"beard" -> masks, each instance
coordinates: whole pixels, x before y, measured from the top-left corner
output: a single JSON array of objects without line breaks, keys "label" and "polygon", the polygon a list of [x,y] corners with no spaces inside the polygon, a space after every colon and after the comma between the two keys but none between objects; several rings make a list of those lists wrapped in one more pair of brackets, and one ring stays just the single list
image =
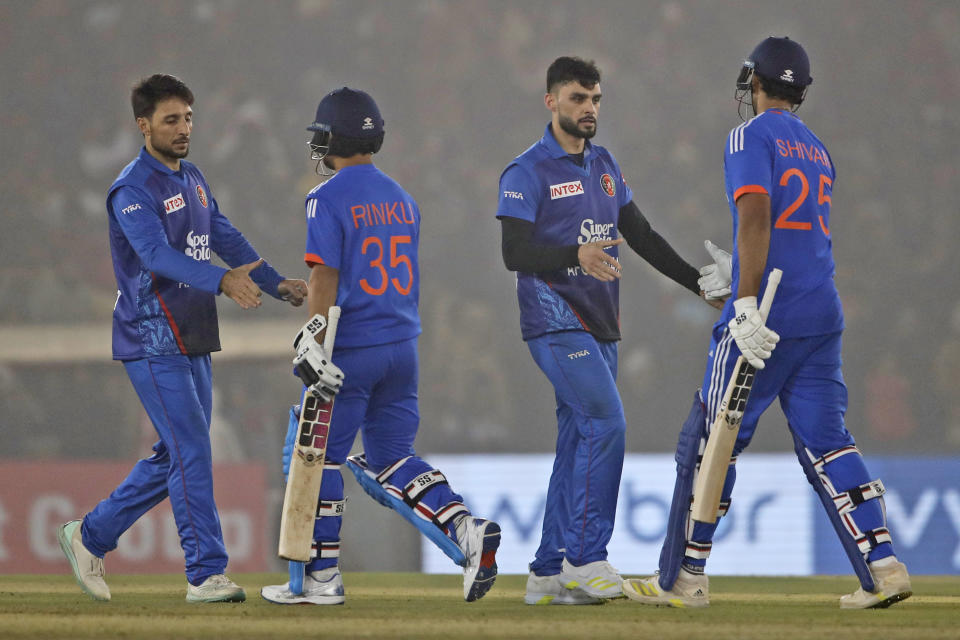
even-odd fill
[{"label": "beard", "polygon": [[189,140],[187,140],[187,144],[182,151],[175,149],[172,144],[163,146],[153,143],[154,150],[166,157],[172,160],[178,160],[187,157],[189,150]]},{"label": "beard", "polygon": [[564,116],[560,116],[558,121],[561,129],[567,133],[578,138],[589,139],[595,136],[598,128],[596,121],[594,121],[594,126],[592,130],[584,130],[571,118]]}]

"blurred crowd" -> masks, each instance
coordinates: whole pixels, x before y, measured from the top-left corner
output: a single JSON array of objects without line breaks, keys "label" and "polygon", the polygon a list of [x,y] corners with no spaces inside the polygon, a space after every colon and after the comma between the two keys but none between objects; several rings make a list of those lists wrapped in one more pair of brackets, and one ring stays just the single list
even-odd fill
[{"label": "blurred crowd", "polygon": [[[289,277],[303,277],[303,195],[321,179],[313,174],[304,129],[323,93],[343,85],[366,89],[377,99],[386,120],[386,141],[377,163],[415,195],[422,209],[421,452],[550,451],[555,427],[552,393],[520,340],[513,276],[502,267],[496,211],[498,176],[509,160],[539,138],[548,116],[542,104],[545,68],[559,54],[594,58],[604,73],[599,143],[612,149],[651,224],[697,267],[706,261],[704,238],[730,248],[730,214],[723,195],[722,152],[725,135],[738,121],[732,87],[742,59],[763,36],[789,34],[807,46],[815,82],[799,114],[824,140],[838,168],[831,228],[847,322],[844,352],[850,399],[848,424],[864,450],[881,453],[960,452],[960,280],[951,250],[960,238],[960,210],[953,187],[960,179],[960,114],[953,106],[960,98],[960,5],[949,2],[806,2],[782,16],[764,0],[713,3],[604,1],[598,3],[412,0],[405,2],[307,0],[244,3],[238,0],[64,1],[0,4],[3,99],[0,121],[6,145],[0,180],[4,211],[0,241],[0,324],[100,322],[107,332],[116,292],[106,236],[105,189],[141,145],[129,107],[129,89],[138,78],[160,71],[181,76],[197,96],[191,158],[205,173],[221,208],[267,258]],[[628,451],[671,451],[691,394],[700,382],[714,311],[630,255],[624,257],[620,383],[628,418]],[[119,364],[71,364],[66,353],[64,366],[0,363],[1,457],[63,455],[128,457],[152,438]],[[220,456],[242,458],[279,451],[288,408],[297,391],[284,355],[275,359],[214,361]],[[772,415],[757,436],[757,449],[787,450],[789,440]],[[292,336],[303,313],[267,303],[256,317],[288,319]],[[226,323],[251,318],[227,302],[219,307]]]}]

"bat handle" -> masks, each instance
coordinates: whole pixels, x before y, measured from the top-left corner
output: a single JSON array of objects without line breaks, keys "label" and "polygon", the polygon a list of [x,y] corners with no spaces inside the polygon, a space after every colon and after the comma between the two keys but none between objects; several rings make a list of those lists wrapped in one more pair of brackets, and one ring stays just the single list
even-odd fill
[{"label": "bat handle", "polygon": [[340,306],[332,306],[328,309],[327,320],[327,326],[323,346],[328,355],[332,355],[335,339],[337,329],[341,312]]},{"label": "bat handle", "polygon": [[[774,268],[769,274],[766,287],[763,294],[759,309],[759,313],[765,322],[770,311],[774,297],[782,276],[782,270],[778,268]],[[328,333],[329,336],[329,328]]]}]

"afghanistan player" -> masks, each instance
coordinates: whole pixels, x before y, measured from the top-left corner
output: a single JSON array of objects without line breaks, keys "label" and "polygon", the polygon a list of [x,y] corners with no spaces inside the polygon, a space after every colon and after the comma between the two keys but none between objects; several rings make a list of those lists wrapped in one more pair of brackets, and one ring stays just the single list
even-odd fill
[{"label": "afghanistan player", "polygon": [[[145,146],[110,187],[107,198],[110,245],[118,289],[113,318],[113,358],[122,362],[159,436],[153,456],[139,461],[118,488],[82,519],[64,524],[58,531],[59,542],[82,589],[96,600],[110,600],[110,592],[104,580],[103,556],[116,547],[119,538],[140,516],[169,496],[185,558],[188,602],[244,601],[246,593],[223,574],[228,561],[213,493],[212,459],[209,432],[212,402],[211,353],[220,350],[215,297],[221,292],[246,309],[260,306],[260,290],[299,307],[308,290],[303,280],[286,280],[267,264],[221,212],[204,177],[197,167],[184,159],[188,154],[193,123],[193,93],[177,77],[157,74],[134,86],[130,100]],[[225,269],[210,263],[213,252],[233,268]]]},{"label": "afghanistan player", "polygon": [[[344,87],[328,94],[318,104],[310,147],[319,166],[336,172],[334,176],[311,191],[306,198],[307,235],[305,260],[309,268],[309,312],[325,315],[332,304],[342,308],[333,354],[325,354],[320,342],[310,346],[320,352],[313,362],[337,363],[325,376],[344,380],[333,408],[314,535],[316,557],[307,564],[300,593],[289,584],[263,587],[262,597],[276,603],[343,604],[344,589],[339,566],[340,531],[345,501],[340,466],[346,463],[367,492],[384,505],[394,508],[464,567],[464,597],[468,602],[481,598],[492,586],[497,573],[495,554],[500,542],[500,526],[495,522],[473,517],[441,473],[417,455],[413,446],[419,424],[417,339],[420,333],[418,248],[421,216],[416,201],[397,183],[374,165],[371,157],[381,149],[385,125],[375,101],[367,93]],[[347,458],[359,429],[365,453]],[[294,418],[287,441],[291,445],[297,422]]]},{"label": "afghanistan player", "polygon": [[[689,519],[692,481],[697,456],[739,354],[759,369],[744,414],[721,497],[720,516],[727,511],[734,482],[736,456],[749,444],[761,414],[778,396],[794,440],[796,453],[810,483],[818,494],[862,585],[855,593],[840,598],[841,608],[885,607],[912,595],[906,567],[897,561],[885,520],[882,482],[872,477],[843,421],[848,397],[841,370],[842,307],[835,285],[830,226],[831,196],[837,171],[823,143],[795,114],[812,81],[807,53],[796,41],[771,36],[759,44],[744,63],[737,84],[741,101],[749,91],[754,117],[733,129],[727,140],[724,165],[727,196],[733,221],[734,252],[732,289],[737,297],[728,301],[713,331],[708,362],[702,386],[681,433],[677,450],[678,477],[658,576],[624,582],[626,595],[642,603],[692,607],[708,605],[708,581],[703,571],[717,526]],[[757,295],[774,267],[784,271],[776,298],[767,321],[757,312]]]},{"label": "afghanistan player", "polygon": [[535,361],[553,385],[556,393],[558,428],[555,462],[548,489],[541,542],[528,577],[525,600],[529,604],[589,604],[622,595],[620,575],[607,560],[607,545],[612,535],[625,445],[625,417],[616,382],[619,329],[619,277],[618,246],[625,238],[630,247],[661,272],[694,293],[700,293],[697,270],[679,257],[665,240],[653,230],[634,202],[616,161],[606,149],[589,141],[597,132],[601,74],[592,62],[562,56],[549,65],[544,102],[552,117],[541,139],[510,163],[501,176],[497,217],[501,220],[503,261],[509,270],[516,271],[522,335]]}]

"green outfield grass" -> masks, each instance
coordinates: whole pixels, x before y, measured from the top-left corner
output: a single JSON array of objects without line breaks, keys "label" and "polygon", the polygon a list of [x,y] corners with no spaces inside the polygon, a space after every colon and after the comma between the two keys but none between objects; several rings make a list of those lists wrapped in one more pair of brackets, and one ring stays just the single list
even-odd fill
[{"label": "green outfield grass", "polygon": [[919,640],[929,638],[960,638],[960,577],[913,577],[915,596],[886,610],[840,611],[837,597],[857,587],[854,578],[799,578],[711,577],[711,606],[703,611],[645,607],[624,599],[589,607],[525,606],[522,599],[526,576],[500,576],[495,587],[481,602],[463,603],[460,577],[391,573],[346,573],[347,604],[340,606],[277,606],[259,598],[259,587],[286,579],[280,574],[239,574],[230,576],[247,589],[248,601],[243,604],[192,605],[185,602],[185,581],[182,575],[134,576],[107,575],[114,599],[108,603],[94,602],[81,592],[70,576],[0,575],[0,638],[143,638],[151,640],[201,638],[247,639],[316,638],[423,638],[448,640],[545,638],[630,639],[722,639],[859,638]]}]

